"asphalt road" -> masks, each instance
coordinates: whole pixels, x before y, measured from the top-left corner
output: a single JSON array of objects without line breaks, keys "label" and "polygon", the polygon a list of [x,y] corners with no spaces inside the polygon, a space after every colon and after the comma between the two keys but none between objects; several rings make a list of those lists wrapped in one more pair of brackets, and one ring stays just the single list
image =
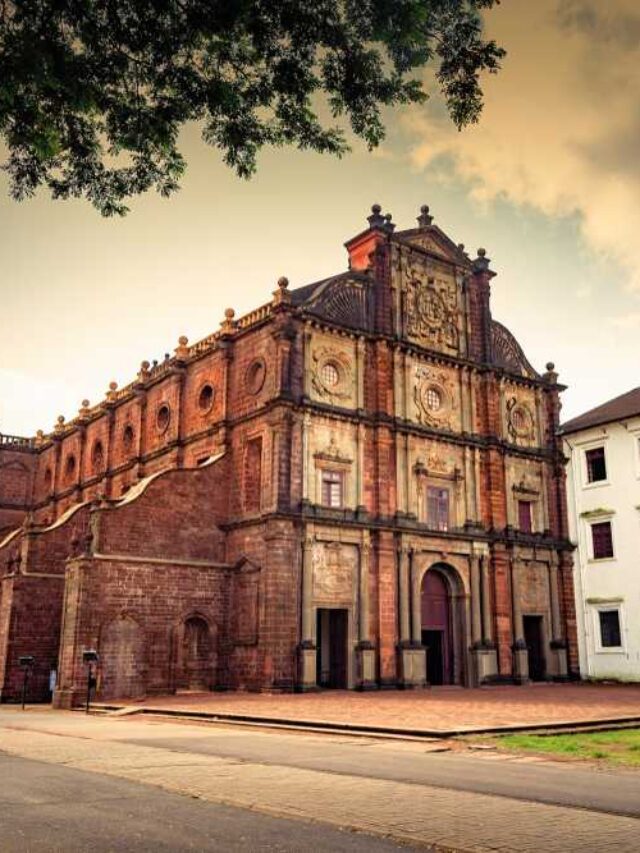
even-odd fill
[{"label": "asphalt road", "polygon": [[153,737],[151,731],[143,739],[122,737],[120,741],[181,752],[199,753],[273,765],[287,766],[362,777],[382,779],[476,793],[491,794],[515,799],[587,809],[612,814],[640,817],[640,773],[627,770],[604,771],[588,765],[570,763],[532,762],[501,757],[428,752],[426,745],[368,739],[342,739],[324,735],[316,736],[257,731],[253,729],[202,727],[202,737]]},{"label": "asphalt road", "polygon": [[125,853],[153,853],[193,851],[258,851],[340,853],[388,853],[404,849],[398,843],[360,833],[340,830],[318,824],[272,817],[250,811],[202,801],[113,777],[0,754],[0,850],[5,853],[60,853],[121,851]]}]

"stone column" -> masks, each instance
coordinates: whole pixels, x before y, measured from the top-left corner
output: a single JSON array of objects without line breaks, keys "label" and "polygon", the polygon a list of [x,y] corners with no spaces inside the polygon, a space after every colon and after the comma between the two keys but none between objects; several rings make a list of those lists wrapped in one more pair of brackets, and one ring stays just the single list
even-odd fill
[{"label": "stone column", "polygon": [[481,684],[495,679],[497,672],[497,653],[491,641],[492,634],[491,605],[488,568],[489,558],[487,553],[478,552],[471,555],[471,596],[472,618],[472,654],[475,664],[476,683]]},{"label": "stone column", "polygon": [[306,411],[302,419],[302,501],[303,505],[309,502],[309,464],[310,460],[309,453],[311,416]]},{"label": "stone column", "polygon": [[317,690],[316,675],[316,658],[315,627],[313,623],[313,550],[314,544],[313,531],[308,528],[303,543],[302,551],[301,594],[301,641],[298,648],[299,653],[298,664],[298,690],[303,691]]},{"label": "stone column", "polygon": [[404,545],[398,552],[399,565],[400,607],[400,633],[399,656],[400,685],[406,689],[426,686],[426,652],[421,642],[421,609],[420,590],[416,593],[418,567],[411,550]]},{"label": "stone column", "polygon": [[422,623],[421,600],[421,588],[419,567],[416,561],[411,560],[411,630],[412,640],[414,645],[422,645]]},{"label": "stone column", "polygon": [[305,331],[303,334],[303,363],[304,367],[303,382],[303,397],[308,399],[311,395],[311,349],[312,335],[310,330],[310,326],[307,326]]},{"label": "stone column", "polygon": [[356,344],[356,408],[359,410],[364,410],[364,383],[365,369],[366,347],[366,342],[364,337],[358,337]]},{"label": "stone column", "polygon": [[363,539],[360,547],[359,574],[359,640],[357,648],[358,672],[358,688],[362,690],[374,689],[377,687],[375,679],[375,650],[369,634],[370,616],[369,583],[370,550],[369,532],[363,534]]},{"label": "stone column", "polygon": [[522,560],[513,557],[511,564],[512,603],[513,611],[513,632],[514,638],[513,649],[514,673],[516,680],[520,683],[527,683],[529,679],[528,652],[524,636],[524,626],[522,612],[519,572],[523,566]]},{"label": "stone column", "polygon": [[480,564],[480,555],[472,553],[469,559],[470,566],[471,606],[471,634],[472,645],[475,649],[480,645],[482,640],[481,607]]},{"label": "stone column", "polygon": [[409,565],[410,561],[408,548],[404,546],[398,551],[399,567],[399,576],[400,632],[400,642],[404,644],[409,644],[411,639],[410,622]]},{"label": "stone column", "polygon": [[490,559],[488,554],[484,554],[481,561],[482,597],[482,608],[483,640],[486,646],[493,646],[493,617],[491,603]]},{"label": "stone column", "polygon": [[566,642],[563,636],[560,608],[559,595],[558,556],[554,551],[549,564],[549,584],[551,619],[551,630],[552,636],[550,646],[555,655],[556,672],[553,674],[558,678],[563,679],[567,677],[568,667]]}]

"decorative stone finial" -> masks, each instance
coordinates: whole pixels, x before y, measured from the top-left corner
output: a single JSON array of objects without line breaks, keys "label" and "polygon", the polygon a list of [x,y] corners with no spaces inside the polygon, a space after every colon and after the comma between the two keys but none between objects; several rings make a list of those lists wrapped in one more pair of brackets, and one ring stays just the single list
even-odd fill
[{"label": "decorative stone finial", "polygon": [[234,320],[235,312],[233,308],[227,308],[224,313],[225,319],[221,324],[221,331],[225,334],[230,334],[234,332],[236,325],[236,321]]},{"label": "decorative stone finial", "polygon": [[188,338],[183,335],[178,338],[178,347],[176,347],[174,351],[177,358],[182,360],[186,358],[189,354],[188,343]]},{"label": "decorative stone finial", "polygon": [[65,419],[64,415],[59,415],[57,418],[57,422],[55,426],[55,431],[59,433],[60,432],[64,431]]},{"label": "decorative stone finial", "polygon": [[473,270],[477,273],[483,273],[487,272],[493,275],[492,271],[489,268],[490,258],[486,257],[486,250],[483,248],[478,248],[476,258],[473,262]]},{"label": "decorative stone finial", "polygon": [[395,225],[392,221],[392,213],[387,213],[384,217],[384,229],[390,233],[394,232]]},{"label": "decorative stone finial", "polygon": [[106,394],[106,399],[109,401],[114,400],[115,396],[118,386],[117,382],[111,381],[109,384],[109,388]]},{"label": "decorative stone finial", "polygon": [[287,277],[281,276],[277,282],[277,290],[273,291],[274,303],[276,305],[280,305],[291,301],[291,297],[288,291],[289,281]]},{"label": "decorative stone finial", "polygon": [[36,433],[35,440],[35,445],[37,446],[41,445],[44,441],[44,432],[42,429],[38,429]]},{"label": "decorative stone finial", "polygon": [[367,218],[370,228],[381,228],[385,225],[385,220],[381,213],[382,207],[378,204],[374,204],[371,208],[372,213]]},{"label": "decorative stone finial", "polygon": [[552,384],[557,384],[558,374],[555,370],[555,364],[550,361],[546,365],[546,372],[543,376],[543,378],[547,383]]},{"label": "decorative stone finial", "polygon": [[141,363],[140,368],[137,375],[138,381],[143,382],[149,377],[150,373],[150,364],[148,360],[143,360]]},{"label": "decorative stone finial", "polygon": [[90,401],[87,399],[83,399],[81,404],[82,408],[89,408],[90,405]]},{"label": "decorative stone finial", "polygon": [[420,209],[420,214],[417,218],[418,223],[420,228],[425,228],[431,225],[433,220],[433,216],[429,214],[429,205],[422,205]]},{"label": "decorative stone finial", "polygon": [[546,364],[546,370],[549,372],[554,371],[555,367],[555,364],[551,361]]}]

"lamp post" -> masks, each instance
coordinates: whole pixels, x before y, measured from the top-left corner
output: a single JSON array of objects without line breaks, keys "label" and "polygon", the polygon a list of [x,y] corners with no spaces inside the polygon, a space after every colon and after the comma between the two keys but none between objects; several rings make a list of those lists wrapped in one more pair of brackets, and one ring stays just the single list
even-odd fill
[{"label": "lamp post", "polygon": [[31,672],[35,664],[35,658],[30,655],[24,655],[19,657],[19,664],[23,670],[22,701],[22,710],[25,710],[27,687],[30,671]]},{"label": "lamp post", "polygon": [[98,663],[99,659],[99,655],[95,649],[83,650],[83,661],[87,667],[87,684],[86,707],[86,713],[88,714],[90,709],[91,693],[92,688],[96,687],[97,680],[94,674],[93,665]]}]

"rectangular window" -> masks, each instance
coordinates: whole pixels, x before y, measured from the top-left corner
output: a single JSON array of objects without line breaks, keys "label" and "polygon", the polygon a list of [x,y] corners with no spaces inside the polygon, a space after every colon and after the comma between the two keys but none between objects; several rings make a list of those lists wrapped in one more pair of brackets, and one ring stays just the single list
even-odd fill
[{"label": "rectangular window", "polygon": [[621,646],[621,636],[619,610],[615,609],[613,610],[603,610],[599,611],[600,634],[602,648],[613,648]]},{"label": "rectangular window", "polygon": [[589,449],[585,452],[587,467],[587,478],[589,483],[604,481],[607,479],[605,455],[604,447]]},{"label": "rectangular window", "polygon": [[518,522],[519,530],[523,532],[530,533],[532,532],[532,505],[530,501],[522,500],[518,500]]},{"label": "rectangular window", "polygon": [[430,528],[441,531],[447,531],[449,528],[449,489],[429,486],[427,489],[427,523]]},{"label": "rectangular window", "polygon": [[333,508],[342,508],[343,504],[344,477],[342,472],[327,470],[323,470],[322,475],[322,505]]},{"label": "rectangular window", "polygon": [[593,548],[593,559],[605,559],[614,557],[613,556],[612,530],[610,521],[591,524],[591,528]]}]

